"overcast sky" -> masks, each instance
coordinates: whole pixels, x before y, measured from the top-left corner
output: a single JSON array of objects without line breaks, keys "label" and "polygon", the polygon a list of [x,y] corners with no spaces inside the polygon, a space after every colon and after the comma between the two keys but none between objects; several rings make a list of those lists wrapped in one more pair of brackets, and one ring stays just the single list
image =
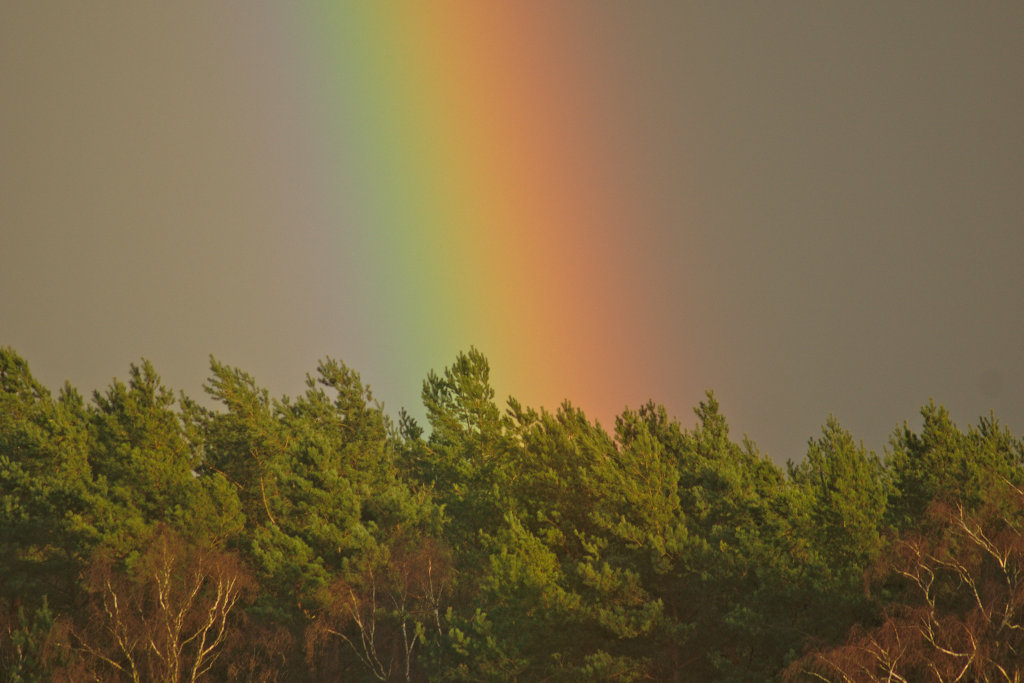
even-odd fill
[{"label": "overcast sky", "polygon": [[[746,433],[776,460],[797,459],[830,413],[870,447],[881,451],[893,429],[933,397],[963,427],[992,410],[1018,434],[1024,425],[1024,3],[869,2],[675,3],[564,3],[543,36],[552,67],[563,55],[586,75],[591,100],[563,103],[576,116],[600,117],[616,172],[612,187],[632,209],[615,242],[629,247],[630,280],[661,318],[638,330],[634,357],[625,356],[611,386],[566,382],[564,395],[587,410],[589,392],[621,395],[622,406],[653,398],[688,426],[703,389],[715,389],[737,438]],[[320,356],[338,356],[360,371],[391,411],[415,404],[429,358],[410,365],[423,373],[399,379],[371,326],[351,325],[385,302],[346,286],[332,214],[304,193],[324,190],[315,156],[290,152],[304,144],[314,148],[322,127],[285,103],[335,66],[314,64],[303,47],[314,15],[263,4],[178,3],[141,7],[133,3],[5,2],[0,5],[0,338],[27,358],[37,377],[55,389],[67,378],[87,394],[148,356],[171,387],[199,395],[209,353],[249,371],[275,394],[297,392]],[[475,339],[442,352],[443,363]]]}]

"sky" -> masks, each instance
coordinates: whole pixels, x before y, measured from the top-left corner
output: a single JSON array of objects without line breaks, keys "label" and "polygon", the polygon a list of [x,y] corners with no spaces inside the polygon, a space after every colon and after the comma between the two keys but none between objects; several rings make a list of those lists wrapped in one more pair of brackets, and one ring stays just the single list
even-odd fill
[{"label": "sky", "polygon": [[689,428],[706,390],[714,390],[737,440],[745,434],[775,461],[799,460],[830,414],[878,453],[904,420],[916,428],[921,406],[934,399],[963,427],[992,412],[1018,435],[1024,427],[1024,3],[364,2],[33,2],[0,1],[0,343],[18,350],[41,381],[56,391],[67,379],[87,396],[147,357],[170,387],[199,397],[211,356],[249,372],[275,396],[299,393],[321,357],[336,357],[358,371],[388,412],[421,415],[421,381],[473,345],[488,357],[499,402],[512,395],[526,405],[556,409],[566,398],[608,428],[623,409],[654,400]]}]

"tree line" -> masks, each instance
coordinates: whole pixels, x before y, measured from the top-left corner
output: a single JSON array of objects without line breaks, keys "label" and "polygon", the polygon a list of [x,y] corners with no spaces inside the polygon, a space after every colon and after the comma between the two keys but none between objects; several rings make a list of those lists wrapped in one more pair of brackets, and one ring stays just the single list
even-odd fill
[{"label": "tree line", "polygon": [[426,427],[403,412],[392,421],[354,371],[335,359],[322,360],[300,396],[273,398],[243,371],[212,359],[206,390],[217,409],[169,390],[146,360],[87,400],[67,383],[55,396],[34,379],[21,355],[0,349],[0,676],[12,681],[635,680],[692,681],[1019,681],[1024,670],[1024,444],[991,416],[961,431],[941,406],[926,404],[920,430],[905,424],[894,432],[882,457],[868,450],[832,417],[808,443],[804,460],[779,468],[748,440],[735,441],[712,392],[697,406],[695,427],[685,428],[654,403],[623,411],[609,432],[567,402],[554,412],[495,402],[486,358],[473,348],[423,382]]}]

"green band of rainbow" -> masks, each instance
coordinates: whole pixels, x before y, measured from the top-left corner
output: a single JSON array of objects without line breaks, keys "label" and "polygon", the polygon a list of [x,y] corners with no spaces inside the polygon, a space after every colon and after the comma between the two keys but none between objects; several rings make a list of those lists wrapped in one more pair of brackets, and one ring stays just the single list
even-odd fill
[{"label": "green band of rainbow", "polygon": [[643,265],[632,261],[630,223],[637,221],[636,202],[616,176],[623,146],[606,115],[599,75],[585,69],[579,56],[591,47],[554,4],[407,2],[324,3],[286,24],[301,48],[305,126],[315,153],[328,230],[336,231],[340,262],[375,305],[351,323],[371,327],[382,357],[409,381],[451,360],[456,352],[476,344],[491,360],[497,390],[549,408],[566,396],[606,421],[625,405],[624,376],[642,362],[658,304],[650,294],[636,295]]}]

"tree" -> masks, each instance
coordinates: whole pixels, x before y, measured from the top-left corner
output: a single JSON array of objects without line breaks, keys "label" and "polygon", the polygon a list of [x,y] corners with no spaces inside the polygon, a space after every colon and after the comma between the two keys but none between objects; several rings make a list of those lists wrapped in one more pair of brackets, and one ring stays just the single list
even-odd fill
[{"label": "tree", "polygon": [[489,670],[493,676],[536,678],[590,679],[613,676],[625,680],[652,675],[656,649],[651,643],[663,643],[663,602],[650,592],[654,576],[668,570],[682,531],[674,465],[653,440],[636,433],[620,448],[602,428],[587,419],[583,412],[566,403],[555,413],[527,411],[510,401],[507,456],[510,476],[503,490],[507,499],[503,525],[485,536],[491,557],[483,575],[480,604],[488,620],[487,635],[496,636],[500,647],[490,649]]},{"label": "tree", "polygon": [[147,537],[157,525],[166,524],[184,536],[204,539],[214,544],[222,544],[242,527],[238,498],[221,474],[203,469],[203,447],[189,433],[186,421],[192,404],[184,400],[186,411],[181,413],[173,393],[164,386],[151,363],[143,361],[141,365],[131,364],[129,383],[114,380],[104,393],[95,392],[88,416],[90,425],[89,440],[90,462],[105,489],[103,513],[99,520],[105,545],[122,553],[130,552],[135,544]]},{"label": "tree", "polygon": [[489,382],[489,365],[482,353],[472,347],[467,353],[459,353],[454,363],[439,375],[431,371],[423,385],[422,397],[431,429],[431,433],[414,466],[421,481],[432,486],[438,501],[444,505],[448,517],[447,536],[450,543],[463,547],[478,547],[479,531],[491,530],[500,525],[502,516],[500,487],[506,476],[507,460],[506,426],[494,401],[494,391]]},{"label": "tree", "polygon": [[441,533],[441,512],[426,490],[400,479],[395,459],[398,438],[385,415],[357,374],[338,361],[327,359],[319,364],[316,377],[307,377],[307,392],[296,399],[272,400],[247,374],[214,361],[208,391],[225,405],[225,412],[197,412],[197,430],[204,435],[207,450],[206,467],[224,475],[237,490],[248,522],[237,542],[255,569],[262,591],[250,612],[267,623],[284,624],[298,643],[302,641],[310,623],[327,623],[339,600],[330,587],[346,586],[342,593],[364,600],[361,590],[376,590],[361,579],[378,558],[399,555],[407,537],[432,538]]},{"label": "tree", "polygon": [[60,628],[55,628],[55,615],[44,596],[40,607],[30,614],[20,604],[15,612],[10,610],[0,613],[0,670],[11,683],[23,683],[29,681],[41,681],[51,679],[54,670],[65,663],[67,653]]},{"label": "tree", "polygon": [[125,566],[104,553],[95,558],[86,576],[86,588],[90,596],[89,607],[71,630],[71,646],[82,655],[85,670],[99,680],[159,681],[169,683],[200,680],[208,673],[222,650],[237,605],[249,583],[247,574],[235,556],[189,544],[167,527],[161,527],[138,560]]},{"label": "tree", "polygon": [[337,642],[344,643],[346,653],[355,655],[363,671],[378,680],[418,680],[424,676],[416,657],[429,641],[443,632],[442,611],[452,578],[450,553],[434,539],[408,538],[395,540],[374,556],[362,556],[359,568],[335,580],[325,597],[326,607],[312,623],[307,633],[307,655],[322,677],[329,672],[338,675],[345,673],[345,653],[337,652]]},{"label": "tree", "polygon": [[84,559],[99,536],[94,524],[96,510],[102,503],[101,492],[94,479],[88,459],[88,436],[84,407],[80,395],[67,385],[56,400],[32,377],[27,363],[11,349],[1,348],[0,353],[0,594],[14,614],[23,606],[31,613],[41,607],[44,596],[48,596],[53,609],[60,610],[73,602],[76,593],[75,578]]},{"label": "tree", "polygon": [[874,566],[887,544],[888,526],[886,522],[889,487],[888,476],[880,459],[854,440],[851,434],[840,426],[833,416],[824,424],[820,438],[809,440],[807,454],[802,463],[789,465],[790,479],[795,483],[799,515],[793,519],[793,529],[807,542],[803,558],[808,618],[805,622],[806,632],[813,633],[816,642],[840,642],[852,623],[871,618],[873,606],[863,589],[863,572]]},{"label": "tree", "polygon": [[921,409],[923,424],[921,433],[915,433],[906,423],[891,439],[892,450],[886,463],[893,479],[893,498],[890,504],[890,517],[892,524],[902,529],[912,528],[923,516],[928,506],[937,498],[960,501],[971,508],[983,502],[979,495],[994,482],[1006,479],[1015,484],[1024,483],[1024,446],[992,417],[982,419],[978,427],[971,427],[965,434],[954,425],[947,410],[931,402]]},{"label": "tree", "polygon": [[852,435],[840,426],[835,417],[830,417],[823,428],[821,438],[809,441],[806,458],[797,465],[790,464],[790,477],[810,498],[811,520],[812,527],[809,531],[814,545],[825,553],[825,563],[834,573],[844,573],[858,583],[862,572],[873,563],[882,545],[888,494],[888,484],[883,466],[878,457],[853,440]]},{"label": "tree", "polygon": [[804,512],[801,499],[777,466],[759,453],[755,445],[745,438],[742,445],[733,442],[716,397],[710,392],[695,410],[698,420],[694,429],[686,431],[671,455],[678,464],[680,505],[686,522],[688,543],[674,570],[673,603],[689,627],[685,648],[689,658],[686,667],[688,674],[708,680],[767,681],[782,667],[795,643],[801,640],[808,624],[810,587],[807,566],[810,544],[794,523]]},{"label": "tree", "polygon": [[811,653],[789,669],[789,679],[808,677],[831,681],[1020,681],[1024,675],[1021,654],[1024,649],[1024,490],[1005,481],[986,490],[987,502],[974,513],[962,503],[933,503],[927,513],[928,528],[905,533],[881,567],[880,577],[898,597],[886,607],[879,625],[854,628],[845,644]]}]

